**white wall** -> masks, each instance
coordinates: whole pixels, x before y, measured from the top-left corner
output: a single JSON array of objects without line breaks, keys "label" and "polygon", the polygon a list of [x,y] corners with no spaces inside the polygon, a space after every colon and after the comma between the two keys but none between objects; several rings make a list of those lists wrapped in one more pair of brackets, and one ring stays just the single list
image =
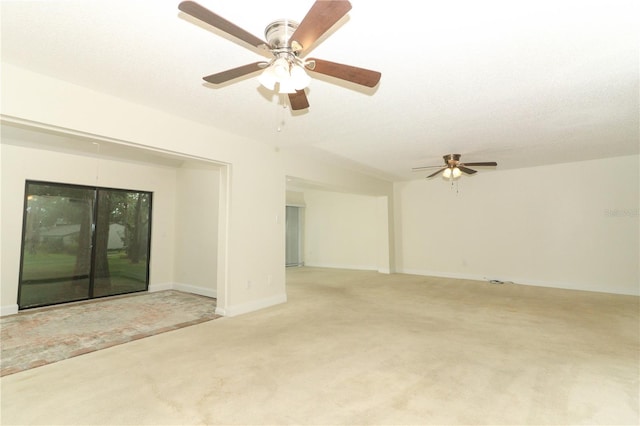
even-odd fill
[{"label": "white wall", "polygon": [[327,153],[310,151],[302,152],[292,148],[280,151],[280,156],[286,175],[293,179],[294,186],[299,185],[302,181],[303,189],[307,188],[374,196],[385,196],[391,199],[393,195],[393,185],[391,181],[378,176],[354,170],[349,164],[341,165],[346,162],[339,157],[334,157]]},{"label": "white wall", "polygon": [[177,170],[176,209],[175,273],[174,288],[192,292],[212,297],[217,297],[218,230],[218,215],[220,192],[220,169],[198,164],[187,163]]},{"label": "white wall", "polygon": [[305,242],[304,253],[305,265],[312,266],[353,269],[378,270],[378,255],[380,248],[378,237],[379,226],[378,207],[377,197],[317,190],[304,190],[305,210]]},{"label": "white wall", "polygon": [[458,192],[442,179],[412,181],[395,184],[396,258],[399,272],[481,279],[496,279],[525,284],[639,295],[639,156],[629,156],[608,159],[514,170],[480,172],[473,176],[463,176],[458,183]]},{"label": "white wall", "polygon": [[176,170],[170,167],[149,165],[88,157],[84,156],[20,146],[18,141],[8,141],[4,138],[1,147],[1,217],[2,239],[0,250],[1,277],[0,304],[3,314],[17,311],[17,302],[25,180],[36,180],[147,191],[153,192],[153,204],[150,269],[150,286],[170,286],[174,278],[175,220],[174,202],[176,189]]}]

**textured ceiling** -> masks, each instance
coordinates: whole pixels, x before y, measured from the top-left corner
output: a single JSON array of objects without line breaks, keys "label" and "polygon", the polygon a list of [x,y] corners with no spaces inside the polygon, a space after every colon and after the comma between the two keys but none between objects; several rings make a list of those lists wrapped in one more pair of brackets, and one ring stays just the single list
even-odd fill
[{"label": "textured ceiling", "polygon": [[[352,161],[360,168],[393,179],[420,179],[428,174],[412,172],[411,167],[440,164],[445,153],[460,153],[467,162],[498,161],[498,169],[526,167],[638,153],[640,2],[635,0],[435,1],[397,0],[393,2],[351,0],[353,9],[319,41],[309,56],[380,71],[383,76],[378,86],[369,90],[316,74],[308,90],[310,109],[296,113],[282,107],[280,98],[260,88],[255,74],[218,88],[202,81],[203,76],[264,59],[258,51],[178,11],[178,1],[2,1],[2,61],[195,120],[285,149],[320,149]],[[199,0],[202,5],[262,39],[265,25],[281,17],[301,21],[314,0]]]}]

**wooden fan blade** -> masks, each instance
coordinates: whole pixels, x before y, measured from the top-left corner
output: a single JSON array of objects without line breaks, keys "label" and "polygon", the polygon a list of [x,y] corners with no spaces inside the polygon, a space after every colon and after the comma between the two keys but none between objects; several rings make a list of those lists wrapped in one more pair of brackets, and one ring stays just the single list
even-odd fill
[{"label": "wooden fan blade", "polygon": [[472,163],[462,163],[466,166],[497,166],[497,163],[495,162],[476,162]]},{"label": "wooden fan blade", "polygon": [[215,84],[220,84],[243,76],[263,69],[264,62],[257,62],[245,65],[214,74],[207,76],[203,77],[204,80],[210,83]]},{"label": "wooden fan blade", "polygon": [[427,179],[437,175],[438,174],[442,172],[448,168],[449,167],[444,167],[439,170],[435,172],[428,176],[427,175]]},{"label": "wooden fan blade", "polygon": [[300,110],[308,108],[309,106],[308,100],[304,90],[296,90],[296,92],[288,94],[288,95],[292,110]]},{"label": "wooden fan blade", "polygon": [[319,38],[351,9],[351,4],[346,0],[316,0],[291,37],[292,46],[295,51],[300,51],[300,56],[310,48],[313,44]]},{"label": "wooden fan blade", "polygon": [[463,172],[467,174],[473,174],[477,172],[476,170],[470,169],[459,164],[457,165],[458,169]]},{"label": "wooden fan blade", "polygon": [[377,85],[381,77],[381,73],[379,72],[342,64],[314,58],[307,60],[311,63],[315,62],[315,66],[313,68],[309,68],[311,71],[323,74],[368,87],[373,87]]},{"label": "wooden fan blade", "polygon": [[268,43],[256,37],[252,34],[239,27],[218,15],[212,12],[194,1],[183,1],[178,5],[179,10],[203,22],[213,26],[226,33],[255,47],[268,47]]}]

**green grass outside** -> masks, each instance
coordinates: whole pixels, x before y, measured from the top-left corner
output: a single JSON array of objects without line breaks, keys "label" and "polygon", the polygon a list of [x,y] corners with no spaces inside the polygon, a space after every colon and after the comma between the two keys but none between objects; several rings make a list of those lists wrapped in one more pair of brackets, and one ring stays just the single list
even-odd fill
[{"label": "green grass outside", "polygon": [[[55,281],[26,284],[21,287],[20,299],[18,302],[21,308],[38,306],[71,301],[88,299],[88,279],[72,280],[63,280],[69,278],[75,274],[75,268],[76,256],[62,253],[42,253],[24,255],[24,263],[23,280],[60,280]],[[127,259],[124,252],[109,252],[108,256],[110,275],[109,280],[95,279],[94,296],[102,296],[120,294],[143,290],[147,272],[146,261],[133,264]]]},{"label": "green grass outside", "polygon": [[[76,256],[62,253],[39,253],[33,254],[25,253],[23,260],[24,261],[22,281],[31,280],[51,279],[74,276],[75,272]],[[129,279],[144,282],[146,281],[147,269],[146,262],[142,261],[136,264],[131,263],[123,252],[108,252],[109,271],[111,277],[125,277]]]}]

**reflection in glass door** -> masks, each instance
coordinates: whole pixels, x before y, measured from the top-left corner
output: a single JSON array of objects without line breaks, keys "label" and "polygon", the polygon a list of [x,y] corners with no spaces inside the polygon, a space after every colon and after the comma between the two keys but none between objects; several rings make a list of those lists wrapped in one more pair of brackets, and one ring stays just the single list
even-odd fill
[{"label": "reflection in glass door", "polygon": [[95,191],[79,187],[27,183],[24,217],[21,274],[19,290],[19,303],[20,308],[87,299],[89,297],[92,242],[92,228],[95,199]]},{"label": "reflection in glass door", "polygon": [[151,194],[132,191],[99,189],[98,192],[95,259],[93,297],[98,297],[146,290],[148,281],[148,269],[150,210]]},{"label": "reflection in glass door", "polygon": [[147,192],[130,191],[28,181],[26,187],[22,251],[18,304],[20,309],[146,290],[148,286],[148,268],[149,262],[151,194]]}]

